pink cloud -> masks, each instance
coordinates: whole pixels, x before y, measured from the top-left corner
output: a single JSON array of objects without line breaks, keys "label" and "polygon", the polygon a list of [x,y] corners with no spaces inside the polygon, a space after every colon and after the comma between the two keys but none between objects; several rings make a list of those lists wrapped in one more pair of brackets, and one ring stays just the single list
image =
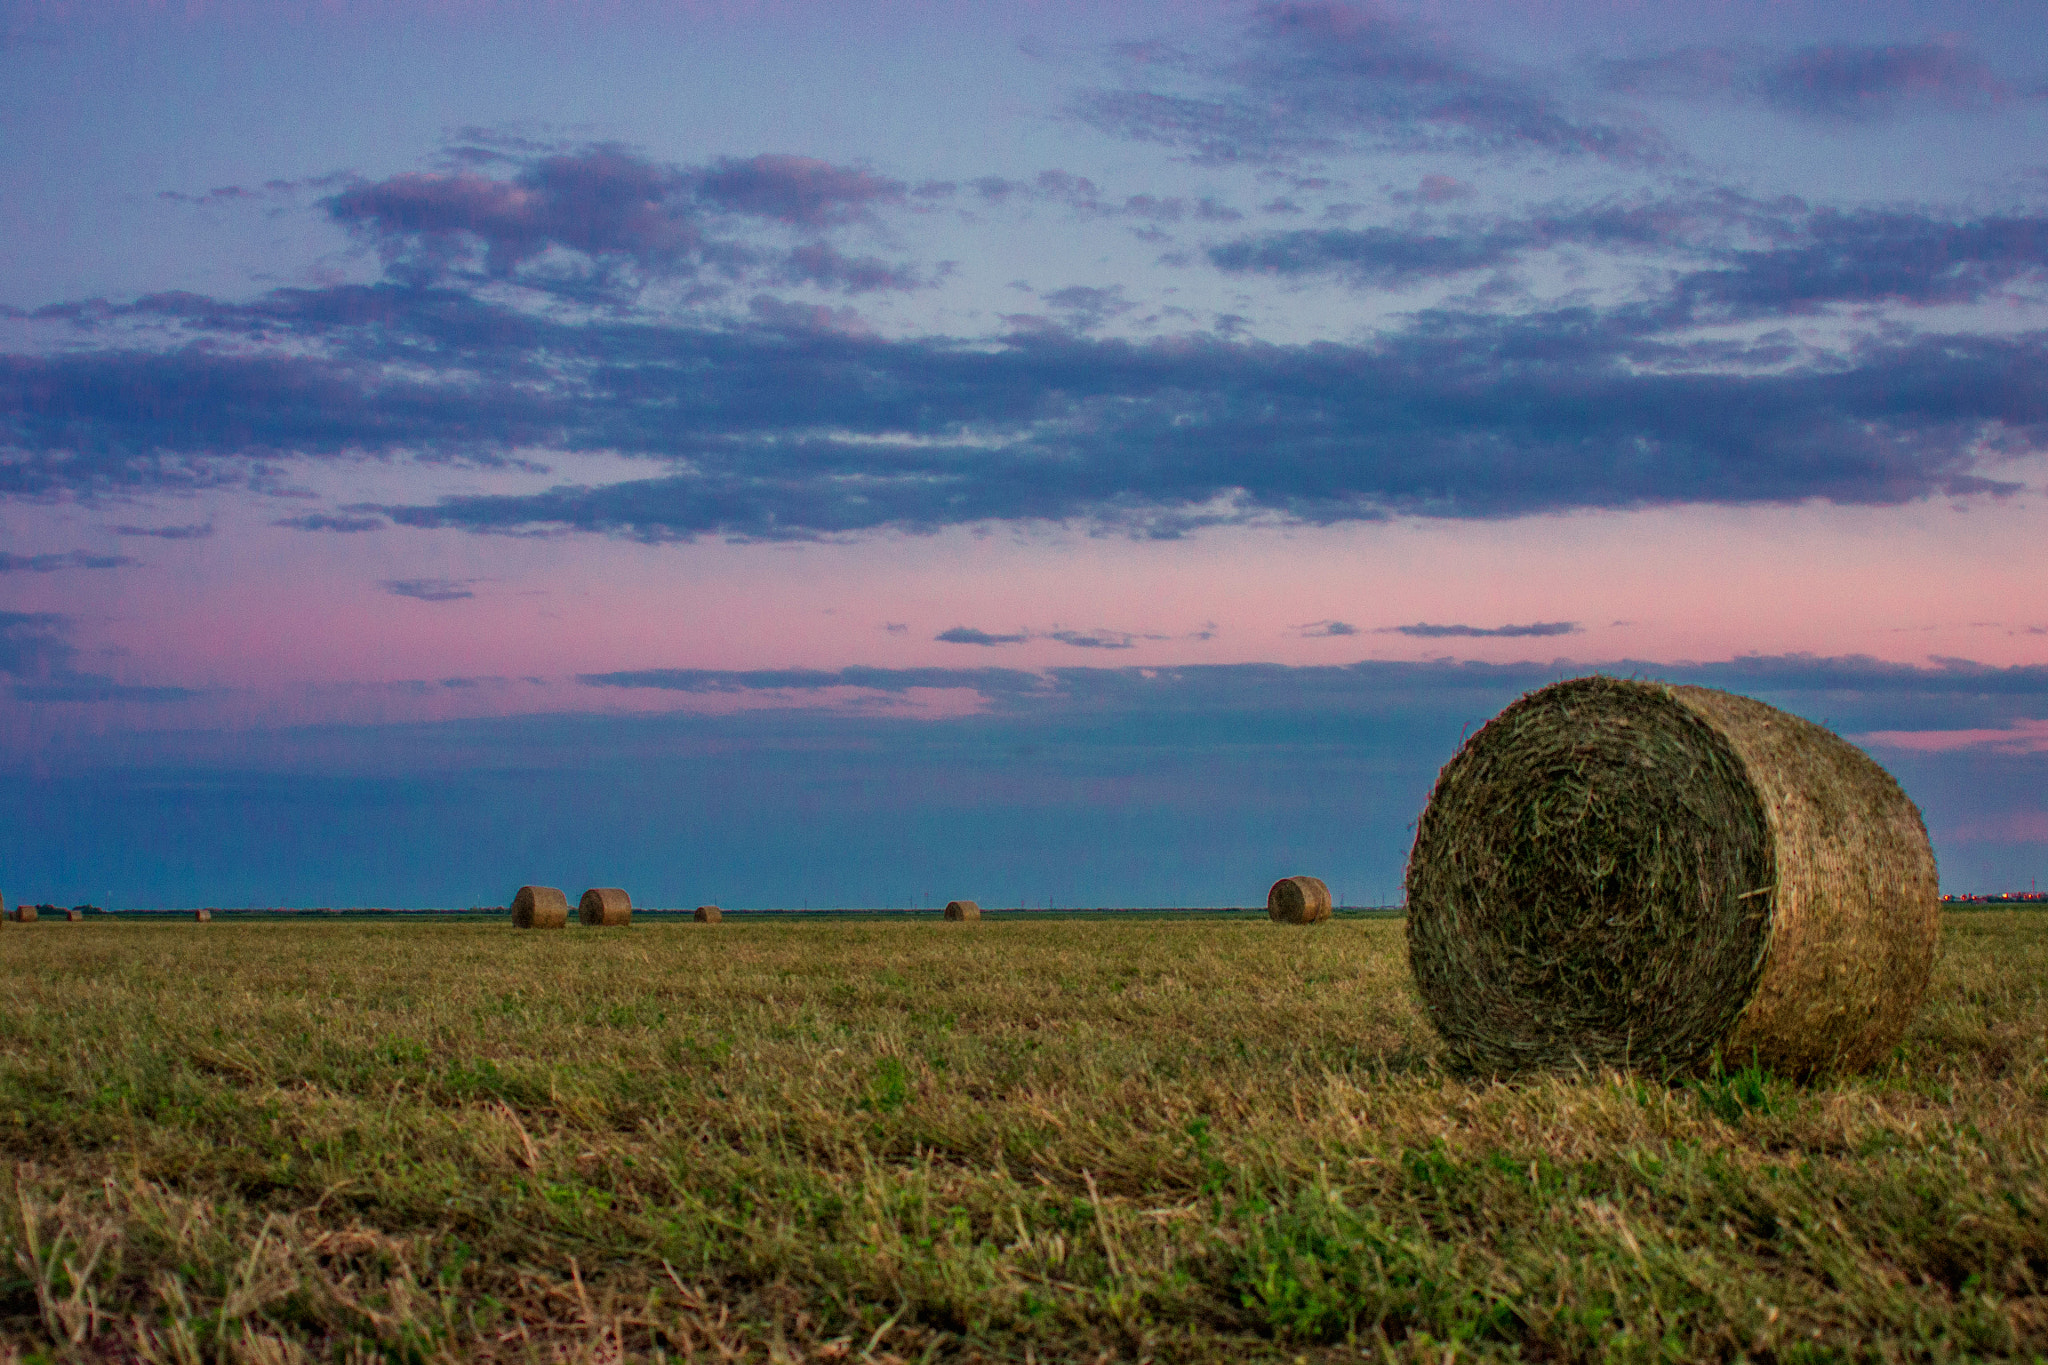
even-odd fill
[{"label": "pink cloud", "polygon": [[1858,742],[1871,746],[1919,752],[1935,753],[1980,748],[2009,753],[2048,753],[2048,720],[2031,719],[2019,721],[2009,727],[1998,729],[1895,731],[1870,732],[1856,737]]}]

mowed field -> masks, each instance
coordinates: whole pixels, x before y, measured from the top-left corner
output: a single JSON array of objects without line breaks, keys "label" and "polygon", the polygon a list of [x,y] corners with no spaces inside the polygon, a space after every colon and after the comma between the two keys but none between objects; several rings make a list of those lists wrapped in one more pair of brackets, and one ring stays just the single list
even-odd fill
[{"label": "mowed field", "polygon": [[2048,912],[1947,914],[1932,998],[1894,1059],[1871,1076],[1799,1084],[1749,1072],[1693,1083],[1601,1074],[1485,1082],[1445,1074],[1409,981],[1399,920],[1350,920],[1304,929],[1239,920],[677,924],[522,933],[499,924],[49,923],[0,927],[0,1358],[248,1361],[693,1358],[706,1360],[1945,1359],[2048,1356]]}]

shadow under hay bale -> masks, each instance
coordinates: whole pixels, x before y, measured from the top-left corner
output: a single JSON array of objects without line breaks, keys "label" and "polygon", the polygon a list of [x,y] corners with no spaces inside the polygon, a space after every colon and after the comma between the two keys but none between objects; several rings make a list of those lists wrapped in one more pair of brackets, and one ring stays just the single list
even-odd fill
[{"label": "shadow under hay bale", "polygon": [[612,927],[625,926],[630,923],[632,911],[630,899],[624,890],[617,888],[591,888],[584,892],[579,903],[579,917],[582,925],[593,927]]},{"label": "shadow under hay bale", "polygon": [[1277,880],[1269,890],[1268,903],[1269,920],[1278,923],[1305,925],[1323,922],[1331,919],[1333,902],[1327,886],[1321,879],[1309,876],[1292,876]]},{"label": "shadow under hay bale", "polygon": [[718,923],[722,918],[722,912],[720,908],[714,905],[703,905],[696,908],[694,915],[695,922],[704,923]]},{"label": "shadow under hay bale", "polygon": [[981,910],[977,902],[970,900],[952,900],[945,906],[944,917],[947,921],[964,922],[980,921]]},{"label": "shadow under hay bale", "polygon": [[541,929],[566,927],[569,911],[565,894],[559,888],[528,885],[519,888],[511,904],[511,914],[513,926],[520,929]]},{"label": "shadow under hay bale", "polygon": [[1418,826],[1406,878],[1411,966],[1429,1014],[1456,1061],[1487,1071],[1570,1066],[1696,1070],[1716,1058],[1793,1075],[1868,1067],[1894,1047],[1927,989],[1938,929],[1937,872],[1920,813],[1882,766],[1830,731],[1751,699],[1708,689],[1590,676],[1525,695],[1482,728],[1443,769]]}]

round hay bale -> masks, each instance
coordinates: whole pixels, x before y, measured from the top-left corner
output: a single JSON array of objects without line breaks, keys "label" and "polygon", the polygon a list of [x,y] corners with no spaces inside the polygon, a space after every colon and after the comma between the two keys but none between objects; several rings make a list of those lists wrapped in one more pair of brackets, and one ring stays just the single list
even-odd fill
[{"label": "round hay bale", "polygon": [[1925,993],[1935,949],[1939,908],[1936,867],[1919,811],[1882,767],[1831,731],[1746,697],[1700,688],[1589,676],[1526,694],[1480,730],[1443,769],[1419,823],[1406,877],[1410,961],[1429,1015],[1457,1061],[1486,1070],[1574,1066],[1695,1070],[1715,1060],[1796,1075],[1866,1067],[1892,1050]]},{"label": "round hay bale", "polygon": [[16,906],[11,916],[18,923],[34,923],[38,918],[38,911],[36,907],[22,902]]},{"label": "round hay bale", "polygon": [[540,928],[561,928],[567,925],[569,910],[565,894],[559,888],[528,885],[519,888],[512,901],[511,908],[512,922],[515,928],[525,929]]},{"label": "round hay bale", "polygon": [[945,906],[944,917],[946,921],[967,922],[978,921],[981,917],[981,911],[977,902],[970,900],[952,900]]},{"label": "round hay bale", "polygon": [[701,923],[719,923],[722,917],[722,910],[715,905],[701,905],[694,911],[694,921]]},{"label": "round hay bale", "polygon": [[84,917],[83,912],[76,908],[72,908],[65,911],[65,917],[68,922],[81,922]]},{"label": "round hay bale", "polygon": [[212,917],[211,909],[201,908],[194,911],[194,920],[201,923],[206,923],[211,921]]},{"label": "round hay bale", "polygon": [[1310,876],[1290,876],[1276,881],[1269,890],[1268,903],[1269,918],[1272,922],[1302,925],[1319,923],[1331,919],[1333,901],[1327,886],[1321,879]]},{"label": "round hay bale", "polygon": [[579,903],[579,917],[582,925],[596,927],[626,926],[630,923],[632,910],[630,899],[624,890],[617,888],[591,888],[584,892]]}]

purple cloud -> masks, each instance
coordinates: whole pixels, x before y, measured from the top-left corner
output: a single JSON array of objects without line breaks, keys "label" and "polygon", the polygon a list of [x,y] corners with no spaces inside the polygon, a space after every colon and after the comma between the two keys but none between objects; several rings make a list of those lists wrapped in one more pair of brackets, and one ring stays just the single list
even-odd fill
[{"label": "purple cloud", "polygon": [[1425,623],[1381,628],[1377,633],[1394,633],[1416,638],[1504,638],[1547,637],[1581,633],[1581,628],[1576,622],[1538,622],[1529,624],[1492,627],[1479,627],[1463,624],[1434,625]]},{"label": "purple cloud", "polygon": [[148,527],[129,525],[120,525],[110,528],[118,535],[130,537],[147,537],[168,540],[210,539],[215,533],[212,523],[195,524]]},{"label": "purple cloud", "polygon": [[976,628],[957,626],[943,631],[933,638],[939,642],[985,646],[993,646],[1022,643],[1032,638],[1028,633],[994,634]]},{"label": "purple cloud", "polygon": [[1286,163],[1308,154],[1372,147],[1544,152],[1632,161],[1659,160],[1664,146],[1650,131],[1575,116],[1552,94],[1454,47],[1431,28],[1374,3],[1303,0],[1260,5],[1232,54],[1206,60],[1182,55],[1163,63],[1152,50],[1130,65],[1131,86],[1084,95],[1078,116],[1111,135],[1175,145],[1201,163]]},{"label": "purple cloud", "polygon": [[2016,90],[1978,54],[1947,42],[1881,45],[1848,43],[1809,46],[1790,52],[1775,52],[1756,45],[1696,46],[1600,63],[1600,75],[1610,88],[1630,95],[1693,100],[1720,97],[1763,102],[1781,111],[1811,118],[1860,121],[1896,114],[1909,105],[1970,109],[1994,108],[2016,98]]},{"label": "purple cloud", "polygon": [[48,573],[64,569],[102,569],[132,566],[140,562],[125,555],[98,555],[83,551],[73,551],[22,555],[9,552],[0,552],[0,574],[20,572]]},{"label": "purple cloud", "polygon": [[443,602],[474,598],[475,594],[469,586],[476,579],[454,580],[435,578],[384,580],[382,586],[393,595],[428,602]]},{"label": "purple cloud", "polygon": [[[693,168],[659,164],[618,145],[601,145],[543,155],[492,153],[486,164],[513,166],[509,179],[477,169],[409,173],[347,188],[322,201],[329,217],[376,245],[392,268],[419,282],[470,269],[565,291],[620,286],[619,271],[629,266],[643,277],[693,277],[708,270],[732,279],[762,278],[811,283],[852,292],[920,287],[924,280],[912,267],[844,256],[820,242],[785,246],[737,234],[748,217],[817,233],[868,219],[876,207],[902,204],[905,186],[869,172],[802,157],[767,155]],[[578,253],[596,267],[597,277],[546,272],[543,258],[556,248]]]},{"label": "purple cloud", "polygon": [[902,204],[907,188],[904,183],[859,168],[838,166],[818,159],[793,155],[765,154],[743,159],[721,158],[696,178],[696,190],[703,200],[732,212],[748,214],[808,228],[842,225],[863,219],[877,206]]}]

